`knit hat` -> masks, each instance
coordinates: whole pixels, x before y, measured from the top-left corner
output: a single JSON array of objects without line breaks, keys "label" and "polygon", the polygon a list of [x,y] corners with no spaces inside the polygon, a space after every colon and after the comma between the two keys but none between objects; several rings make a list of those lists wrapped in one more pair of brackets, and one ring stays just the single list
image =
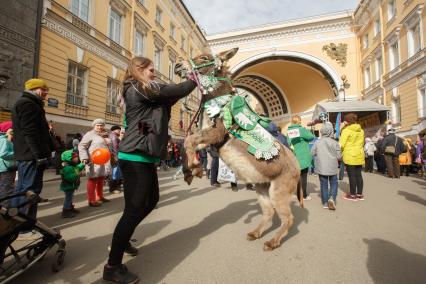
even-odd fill
[{"label": "knit hat", "polygon": [[99,119],[95,119],[92,123],[93,128],[95,125],[100,124],[105,125],[105,120],[103,119],[97,118]]},{"label": "knit hat", "polygon": [[6,133],[11,127],[12,129],[12,121],[6,121],[1,123],[0,124],[0,132]]},{"label": "knit hat", "polygon": [[332,123],[328,122],[325,122],[321,128],[320,131],[321,135],[325,137],[332,137],[332,136],[334,133],[333,127]]},{"label": "knit hat", "polygon": [[25,90],[33,90],[39,88],[49,89],[48,88],[46,83],[44,80],[36,78],[33,78],[25,82]]},{"label": "knit hat", "polygon": [[61,160],[64,162],[71,162],[73,158],[77,157],[77,153],[72,150],[66,150],[68,151],[64,151],[61,155]]},{"label": "knit hat", "polygon": [[121,127],[117,125],[113,125],[111,128],[111,131],[117,130],[121,130]]}]

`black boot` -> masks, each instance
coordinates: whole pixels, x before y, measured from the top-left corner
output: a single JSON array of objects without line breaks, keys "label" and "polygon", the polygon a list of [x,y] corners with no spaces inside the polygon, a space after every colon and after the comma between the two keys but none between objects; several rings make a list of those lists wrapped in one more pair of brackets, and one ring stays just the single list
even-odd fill
[{"label": "black boot", "polygon": [[62,218],[72,218],[76,216],[76,213],[73,212],[72,209],[63,209],[62,214]]},{"label": "black boot", "polygon": [[81,213],[80,212],[79,210],[75,209],[75,208],[74,204],[73,204],[70,210],[74,213],[77,214]]},{"label": "black boot", "polygon": [[136,283],[140,280],[139,279],[136,274],[133,273],[127,270],[127,268],[125,265],[121,264],[121,265],[112,266],[106,265],[104,266],[103,277],[104,280],[109,281],[116,283],[125,284]]}]

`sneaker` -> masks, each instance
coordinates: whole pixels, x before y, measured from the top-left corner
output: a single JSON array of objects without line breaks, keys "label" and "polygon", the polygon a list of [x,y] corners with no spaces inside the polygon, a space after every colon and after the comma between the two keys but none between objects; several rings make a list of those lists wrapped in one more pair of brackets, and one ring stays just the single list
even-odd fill
[{"label": "sneaker", "polygon": [[104,203],[110,202],[110,200],[104,197],[103,197],[97,201]]},{"label": "sneaker", "polygon": [[24,233],[20,233],[17,239],[15,240],[20,241],[33,241],[42,238],[42,236],[39,232],[35,231],[31,231],[31,232]]},{"label": "sneaker", "polygon": [[76,212],[75,214],[72,210],[72,208],[68,209],[63,209],[62,214],[62,218],[72,218],[76,216]]},{"label": "sneaker", "polygon": [[329,209],[328,205],[326,204],[328,203],[324,203],[323,206],[324,209]]},{"label": "sneaker", "polygon": [[124,252],[128,255],[132,256],[136,256],[138,254],[138,250],[137,248],[133,246],[129,243],[127,247]]},{"label": "sneaker", "polygon": [[358,194],[357,193],[356,198],[361,201],[365,200],[364,196],[362,194]]},{"label": "sneaker", "polygon": [[307,196],[303,199],[306,201],[308,201],[312,199],[310,196],[310,195]]},{"label": "sneaker", "polygon": [[110,193],[114,194],[118,194],[122,192],[119,190],[114,190]]},{"label": "sneaker", "polygon": [[335,210],[336,209],[334,200],[333,199],[329,199],[328,202],[328,209],[333,210]]},{"label": "sneaker", "polygon": [[122,264],[114,266],[109,266],[107,263],[104,267],[103,276],[103,280],[108,281],[110,281],[116,283],[125,284],[136,283],[140,280],[139,279],[137,275],[129,271],[128,270],[126,266]]},{"label": "sneaker", "polygon": [[357,201],[357,199],[356,195],[352,195],[348,194],[346,195],[344,195],[343,198],[344,199],[346,200]]},{"label": "sneaker", "polygon": [[217,187],[221,187],[221,184],[219,183],[214,183],[210,186]]}]

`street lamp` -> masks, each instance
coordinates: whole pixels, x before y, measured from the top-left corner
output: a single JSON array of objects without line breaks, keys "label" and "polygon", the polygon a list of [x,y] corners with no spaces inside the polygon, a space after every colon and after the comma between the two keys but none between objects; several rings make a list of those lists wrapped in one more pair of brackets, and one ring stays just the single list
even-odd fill
[{"label": "street lamp", "polygon": [[344,75],[341,76],[342,83],[339,89],[339,92],[343,92],[343,99],[344,103],[346,101],[345,94],[345,90],[349,88],[350,88],[350,83],[348,81],[346,76]]}]

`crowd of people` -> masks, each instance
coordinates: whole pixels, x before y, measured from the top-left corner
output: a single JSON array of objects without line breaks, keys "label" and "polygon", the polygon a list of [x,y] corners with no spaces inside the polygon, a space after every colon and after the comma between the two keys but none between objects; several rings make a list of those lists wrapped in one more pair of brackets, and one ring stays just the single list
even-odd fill
[{"label": "crowd of people", "polygon": [[[74,218],[79,212],[73,202],[74,192],[79,188],[81,172],[85,171],[87,178],[86,186],[88,207],[98,207],[111,200],[104,197],[104,184],[108,181],[110,194],[123,193],[125,202],[123,213],[114,231],[108,260],[104,267],[103,279],[118,283],[132,283],[138,279],[136,275],[128,270],[122,263],[124,252],[135,256],[139,251],[129,243],[136,226],[155,208],[159,198],[158,168],[178,167],[175,177],[182,171],[181,143],[172,142],[167,132],[171,107],[180,99],[191,93],[197,83],[190,79],[179,84],[162,85],[155,82],[154,68],[151,60],[143,57],[135,57],[130,62],[123,82],[120,102],[125,114],[124,128],[114,124],[107,132],[105,121],[99,118],[92,122],[92,129],[83,135],[78,134],[66,145],[55,132],[53,122],[47,122],[44,110],[44,102],[49,91],[46,82],[36,77],[25,82],[25,91],[12,108],[12,120],[0,123],[0,197],[32,191],[40,196],[43,186],[43,173],[52,162],[61,178],[60,190],[64,192],[64,201],[62,211],[62,218]],[[400,178],[401,173],[408,175],[417,168],[423,173],[426,162],[425,130],[421,131],[415,144],[408,138],[403,139],[395,134],[395,128],[388,129],[385,136],[366,137],[355,113],[348,113],[339,130],[340,136],[336,138],[333,125],[328,122],[323,123],[319,140],[309,129],[303,127],[299,116],[293,116],[285,137],[274,123],[270,123],[267,130],[281,143],[293,151],[300,166],[302,191],[304,200],[311,200],[307,180],[309,169],[314,169],[319,178],[322,204],[325,209],[336,210],[339,170],[345,167],[349,182],[349,192],[342,198],[353,201],[364,201],[362,169],[370,173],[374,172],[374,163],[379,173],[385,174],[390,178]],[[201,165],[214,188],[222,186],[218,180],[220,159],[217,149],[212,145],[198,153]],[[103,163],[95,163],[93,153],[100,149],[108,149],[110,159]],[[35,219],[37,215],[37,203],[19,209]],[[18,206],[26,198],[24,196],[1,202],[3,206]],[[35,233],[25,231],[20,234],[20,239],[31,239]],[[237,180],[231,182],[232,190],[237,191]],[[253,189],[253,185],[247,185],[247,189]]]}]

